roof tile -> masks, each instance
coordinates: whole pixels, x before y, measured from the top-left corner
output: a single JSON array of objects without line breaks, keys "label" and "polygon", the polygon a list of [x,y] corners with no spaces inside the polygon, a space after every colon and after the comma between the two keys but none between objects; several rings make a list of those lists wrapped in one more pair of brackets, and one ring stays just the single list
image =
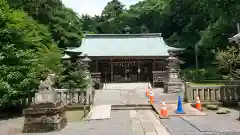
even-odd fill
[{"label": "roof tile", "polygon": [[148,34],[86,34],[84,38],[80,47],[73,49],[70,51],[77,52],[82,52],[82,54],[88,54],[88,56],[168,56],[168,49],[178,49],[167,45],[166,44],[163,39],[160,33],[150,33]]}]

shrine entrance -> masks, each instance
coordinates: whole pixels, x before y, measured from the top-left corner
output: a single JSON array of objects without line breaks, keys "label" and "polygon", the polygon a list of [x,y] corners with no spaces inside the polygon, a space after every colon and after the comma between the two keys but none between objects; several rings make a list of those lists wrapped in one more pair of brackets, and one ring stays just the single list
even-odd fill
[{"label": "shrine entrance", "polygon": [[136,61],[133,61],[129,62],[125,61],[123,62],[113,62],[113,81],[116,82],[138,82],[138,78],[140,78],[140,74],[138,74],[138,65]]},{"label": "shrine entrance", "polygon": [[91,71],[96,71],[101,73],[101,82],[106,83],[110,83],[108,82],[115,83],[124,83],[133,82],[131,83],[138,82],[151,82],[153,77],[152,71],[155,64],[156,63],[152,60],[148,60],[130,59],[113,59],[111,60],[103,60],[93,63],[97,63],[95,65],[91,64],[94,65],[91,67],[96,67],[95,69],[91,69]]}]

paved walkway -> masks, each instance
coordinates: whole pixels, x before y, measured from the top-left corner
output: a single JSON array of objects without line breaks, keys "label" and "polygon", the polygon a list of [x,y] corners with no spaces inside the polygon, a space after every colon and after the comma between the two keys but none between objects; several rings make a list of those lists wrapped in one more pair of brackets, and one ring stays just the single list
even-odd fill
[{"label": "paved walkway", "polygon": [[144,94],[144,91],[128,90],[114,90],[110,89],[112,90],[97,90],[95,94],[94,103],[96,105],[132,105],[143,104],[147,105],[149,104],[147,99]]},{"label": "paved walkway", "polygon": [[148,110],[141,110],[135,111],[137,110],[131,110],[130,113],[131,118],[132,122],[132,126],[134,134],[135,135],[170,135],[168,131],[165,128],[160,122],[158,118],[155,116],[157,116],[155,112]]}]

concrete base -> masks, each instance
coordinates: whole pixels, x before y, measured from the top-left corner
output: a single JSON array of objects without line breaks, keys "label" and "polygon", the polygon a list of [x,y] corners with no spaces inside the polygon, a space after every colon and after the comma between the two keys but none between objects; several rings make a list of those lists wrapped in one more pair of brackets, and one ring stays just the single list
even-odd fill
[{"label": "concrete base", "polygon": [[184,82],[165,82],[164,85],[164,93],[177,93],[184,92],[184,85],[185,87]]},{"label": "concrete base", "polygon": [[[190,104],[186,103],[187,104],[183,104],[183,109],[185,113],[183,114],[178,114],[176,113],[177,105],[178,104],[167,104],[167,106],[166,106],[169,113],[169,115],[168,113],[169,117],[180,116],[203,116],[207,115],[206,113],[198,110],[192,107]],[[153,105],[154,110],[159,114],[160,117],[159,111],[160,113],[161,107],[161,105],[157,103],[156,103],[154,104]]]}]

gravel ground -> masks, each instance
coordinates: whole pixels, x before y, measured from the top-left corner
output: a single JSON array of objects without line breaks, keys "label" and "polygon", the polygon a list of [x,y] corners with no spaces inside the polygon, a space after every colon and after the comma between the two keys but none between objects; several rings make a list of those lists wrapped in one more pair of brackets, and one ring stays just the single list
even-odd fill
[{"label": "gravel ground", "polygon": [[21,117],[19,118],[15,118],[4,120],[0,120],[0,135],[14,135],[20,133],[22,130],[24,119],[25,118]]}]

